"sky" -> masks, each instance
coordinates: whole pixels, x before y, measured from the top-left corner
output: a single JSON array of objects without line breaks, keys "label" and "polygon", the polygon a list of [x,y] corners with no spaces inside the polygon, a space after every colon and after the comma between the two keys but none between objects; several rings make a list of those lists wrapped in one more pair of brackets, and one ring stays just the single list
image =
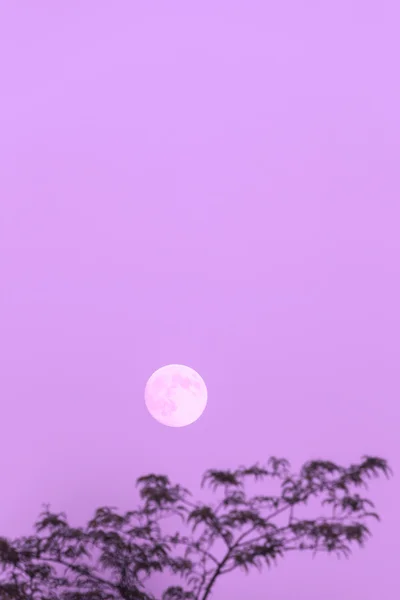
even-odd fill
[{"label": "sky", "polygon": [[[376,480],[369,491],[383,522],[372,526],[373,538],[349,560],[295,553],[261,575],[230,574],[219,581],[213,599],[290,600],[391,600],[399,597],[400,586],[397,574],[399,470],[400,228],[400,82],[398,72],[400,7],[396,0],[318,2],[235,0],[149,2],[144,0],[28,1],[0,4],[0,54],[2,58],[0,109],[0,394],[2,409],[0,448],[2,483],[1,535],[14,536],[28,533],[44,502],[67,513],[72,523],[83,524],[97,506],[111,504],[127,510],[136,503],[135,478],[148,472],[164,473],[198,493],[201,474],[208,468],[233,468],[279,455],[288,458],[295,470],[312,457],[351,464],[367,453],[389,459],[395,478]],[[206,410],[196,424],[176,430],[152,420],[144,405],[144,387],[151,372],[168,363],[183,363],[201,373],[210,394]]]}]

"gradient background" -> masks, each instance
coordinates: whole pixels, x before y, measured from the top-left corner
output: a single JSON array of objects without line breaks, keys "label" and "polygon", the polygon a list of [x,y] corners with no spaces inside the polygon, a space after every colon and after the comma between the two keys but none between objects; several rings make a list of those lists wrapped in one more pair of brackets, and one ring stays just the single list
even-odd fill
[{"label": "gradient background", "polygon": [[[288,457],[296,470],[305,459],[320,457],[351,463],[365,453],[382,455],[399,468],[400,154],[399,4],[395,1],[309,1],[64,1],[27,0],[0,4],[1,99],[0,292],[1,501],[0,532],[6,535],[25,534],[47,500],[55,510],[66,510],[72,522],[82,523],[97,505],[114,504],[125,510],[136,502],[135,477],[147,472],[164,472],[196,491],[202,472],[210,466],[229,467],[265,459],[271,454]],[[220,580],[214,598],[293,600],[389,600],[398,598],[399,479],[374,483],[370,492],[383,518],[365,550],[356,551],[349,561],[293,554],[263,576],[231,574]],[[199,371],[209,388],[209,406],[200,421],[185,429],[169,429],[152,420],[144,408],[143,391],[148,376],[162,364],[184,362]]]}]

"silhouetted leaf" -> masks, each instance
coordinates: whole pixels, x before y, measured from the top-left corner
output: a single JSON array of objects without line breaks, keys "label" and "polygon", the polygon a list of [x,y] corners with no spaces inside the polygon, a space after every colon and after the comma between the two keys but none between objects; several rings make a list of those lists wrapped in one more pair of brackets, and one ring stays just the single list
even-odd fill
[{"label": "silhouetted leaf", "polygon": [[236,473],[228,470],[224,471],[210,469],[212,470],[207,470],[202,479],[201,485],[203,488],[206,484],[214,490],[221,486],[226,488],[230,486],[237,487],[242,485],[238,478]]}]

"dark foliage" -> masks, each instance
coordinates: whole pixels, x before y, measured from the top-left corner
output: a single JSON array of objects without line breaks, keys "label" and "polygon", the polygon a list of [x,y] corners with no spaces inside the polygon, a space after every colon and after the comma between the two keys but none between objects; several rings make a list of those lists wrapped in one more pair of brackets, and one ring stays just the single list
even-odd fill
[{"label": "dark foliage", "polygon": [[[137,510],[119,514],[113,507],[100,507],[85,528],[69,526],[65,513],[55,514],[46,506],[35,526],[36,534],[11,540],[0,537],[0,563],[2,570],[0,581],[0,598],[7,600],[156,600],[145,588],[152,573],[170,572],[181,577],[182,586],[169,587],[162,596],[162,600],[208,600],[218,578],[238,568],[246,572],[271,565],[290,551],[334,552],[339,556],[349,556],[353,543],[363,546],[371,534],[365,522],[370,518],[379,519],[372,502],[358,493],[360,488],[367,488],[368,480],[383,473],[387,478],[391,473],[388,463],[381,458],[365,456],[361,462],[345,468],[328,461],[315,460],[305,463],[298,474],[290,474],[288,461],[272,457],[265,466],[241,467],[235,471],[207,470],[201,483],[220,495],[218,501],[212,505],[194,502],[189,491],[179,485],[172,484],[166,476],[153,474],[137,479],[142,504]],[[245,490],[247,480],[252,479],[264,483],[269,477],[279,481],[280,495],[248,495]],[[317,498],[322,507],[327,506],[328,514],[307,520],[295,517],[296,507],[306,504],[310,498]],[[162,526],[163,518],[178,515],[190,533],[166,534]],[[287,515],[284,525],[277,525],[273,520],[283,513]]]}]

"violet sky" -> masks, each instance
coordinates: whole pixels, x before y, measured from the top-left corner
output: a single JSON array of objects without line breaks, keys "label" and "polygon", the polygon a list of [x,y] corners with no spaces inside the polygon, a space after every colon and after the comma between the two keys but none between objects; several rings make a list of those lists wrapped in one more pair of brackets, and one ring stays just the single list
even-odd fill
[{"label": "violet sky", "polygon": [[[0,3],[1,92],[0,97],[0,303],[1,493],[0,533],[9,536],[27,534],[44,501],[67,513],[73,522],[82,523],[97,505],[112,504],[126,510],[136,502],[135,477],[150,471],[165,473],[196,491],[202,472],[209,467],[232,467],[265,459],[272,454],[289,458],[296,469],[307,459],[322,457],[349,464],[365,453],[385,456],[399,471],[400,237],[400,80],[398,76],[400,4],[394,0],[271,1],[25,0]],[[395,478],[372,483],[370,492],[383,519],[366,548],[341,561],[332,556],[292,555],[263,576],[234,574],[219,582],[214,599],[249,600],[393,600],[399,597],[398,558],[400,482]],[[171,429],[158,424],[146,412],[143,395],[146,380],[155,369],[167,363],[184,363],[199,371],[208,386],[209,404],[199,422],[187,428]]]}]

